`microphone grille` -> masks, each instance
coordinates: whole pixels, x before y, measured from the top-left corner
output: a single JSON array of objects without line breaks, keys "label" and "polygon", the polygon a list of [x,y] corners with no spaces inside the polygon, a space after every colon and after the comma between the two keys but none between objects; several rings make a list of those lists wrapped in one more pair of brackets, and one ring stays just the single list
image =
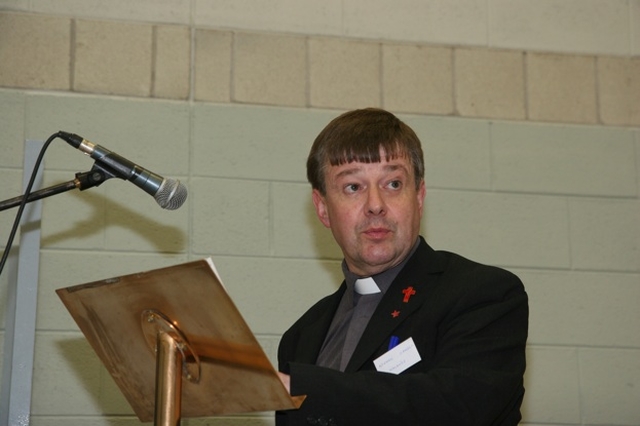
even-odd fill
[{"label": "microphone grille", "polygon": [[187,188],[178,180],[168,179],[164,179],[154,197],[156,201],[162,208],[170,210],[178,209],[186,201],[187,195]]}]

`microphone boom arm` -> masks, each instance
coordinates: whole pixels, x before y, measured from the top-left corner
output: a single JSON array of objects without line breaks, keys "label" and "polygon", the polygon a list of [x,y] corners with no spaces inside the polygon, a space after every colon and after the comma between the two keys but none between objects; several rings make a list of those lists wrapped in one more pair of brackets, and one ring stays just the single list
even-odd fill
[{"label": "microphone boom arm", "polygon": [[[36,191],[31,192],[27,199],[27,203],[41,199],[71,190],[78,189],[82,191],[94,187],[98,186],[108,179],[118,177],[106,168],[96,163],[95,163],[91,170],[86,172],[77,172],[74,179],[69,181]],[[0,211],[15,207],[21,204],[24,194],[4,201],[0,201]]]}]

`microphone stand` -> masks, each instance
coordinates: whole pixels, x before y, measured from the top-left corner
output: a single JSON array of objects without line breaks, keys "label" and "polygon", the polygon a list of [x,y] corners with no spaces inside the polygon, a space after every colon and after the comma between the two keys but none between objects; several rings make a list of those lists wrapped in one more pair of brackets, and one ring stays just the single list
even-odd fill
[{"label": "microphone stand", "polygon": [[[31,192],[27,198],[27,203],[74,189],[78,189],[82,191],[90,188],[98,186],[109,179],[117,176],[107,169],[95,163],[90,171],[84,172],[78,172],[73,180],[46,188],[37,191]],[[24,194],[4,201],[0,201],[0,211],[15,207],[21,204]]]}]

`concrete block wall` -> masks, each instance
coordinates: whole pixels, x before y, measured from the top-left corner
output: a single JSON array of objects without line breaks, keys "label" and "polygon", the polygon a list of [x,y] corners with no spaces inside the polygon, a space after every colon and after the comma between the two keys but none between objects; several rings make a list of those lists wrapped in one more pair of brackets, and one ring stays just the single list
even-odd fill
[{"label": "concrete block wall", "polygon": [[[140,424],[53,291],[58,288],[212,256],[230,293],[272,361],[280,335],[315,299],[335,290],[340,280],[340,252],[314,215],[303,165],[312,141],[329,120],[348,108],[380,106],[397,113],[415,129],[423,141],[427,166],[427,200],[423,232],[433,246],[510,269],[524,279],[531,310],[523,425],[640,425],[640,59],[640,0],[524,0],[274,1],[270,2],[181,0],[173,2],[3,0],[0,9],[0,200],[21,194],[23,140],[43,140],[60,129],[77,133],[162,175],[183,180],[190,191],[187,203],[176,211],[161,210],[151,198],[127,182],[111,181],[85,192],[70,192],[44,200],[36,345],[31,425],[131,425]],[[66,181],[91,168],[91,160],[58,139],[45,156],[45,185]],[[273,425],[271,412],[221,418],[185,420],[186,425]],[[0,212],[0,244],[4,245],[13,214]],[[0,276],[1,319],[10,274]]]}]

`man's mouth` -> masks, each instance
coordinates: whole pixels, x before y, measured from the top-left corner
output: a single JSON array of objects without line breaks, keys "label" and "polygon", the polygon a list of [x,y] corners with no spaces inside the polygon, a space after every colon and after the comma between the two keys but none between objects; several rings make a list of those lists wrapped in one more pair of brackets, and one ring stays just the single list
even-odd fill
[{"label": "man's mouth", "polygon": [[385,237],[392,232],[390,230],[386,228],[377,227],[375,228],[369,228],[364,231],[364,234],[368,237],[374,239],[380,239]]}]

